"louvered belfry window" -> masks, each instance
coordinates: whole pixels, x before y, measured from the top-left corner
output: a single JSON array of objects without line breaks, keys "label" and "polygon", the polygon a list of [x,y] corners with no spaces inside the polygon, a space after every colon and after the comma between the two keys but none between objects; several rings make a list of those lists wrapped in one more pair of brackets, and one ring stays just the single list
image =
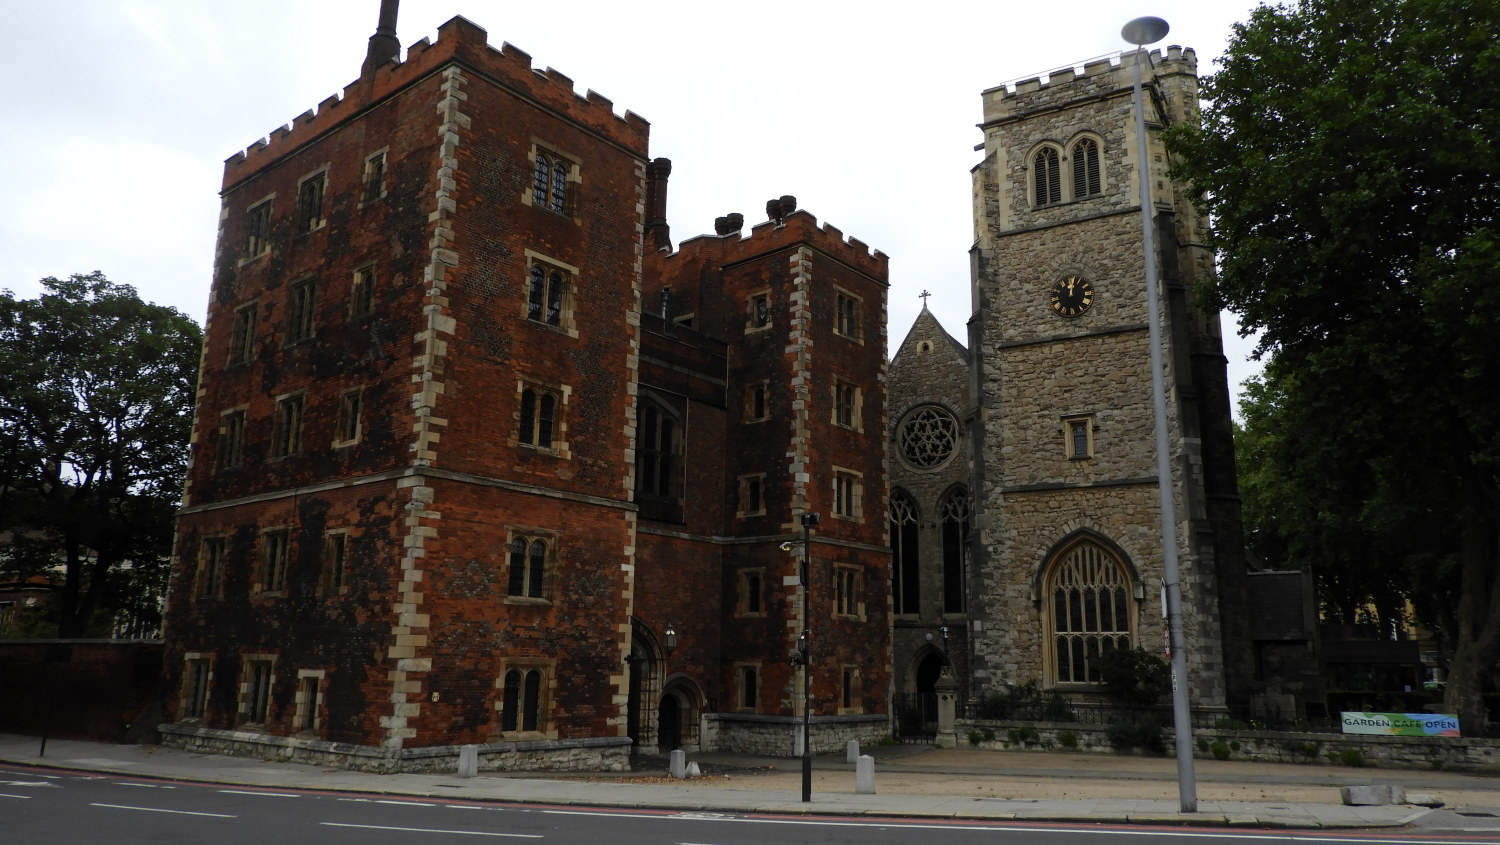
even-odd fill
[{"label": "louvered belfry window", "polygon": [[1057,203],[1062,201],[1059,156],[1055,149],[1048,147],[1039,151],[1034,158],[1033,169],[1035,204],[1039,206]]},{"label": "louvered belfry window", "polygon": [[1074,145],[1072,153],[1073,191],[1075,199],[1099,195],[1102,191],[1099,149],[1097,142],[1090,138],[1084,138]]}]

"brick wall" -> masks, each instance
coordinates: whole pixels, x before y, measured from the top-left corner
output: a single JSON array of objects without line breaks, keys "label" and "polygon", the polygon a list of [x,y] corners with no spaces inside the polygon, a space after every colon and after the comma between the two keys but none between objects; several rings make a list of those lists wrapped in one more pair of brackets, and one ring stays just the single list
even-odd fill
[{"label": "brick wall", "polygon": [[0,673],[5,679],[5,693],[0,696],[0,732],[116,742],[152,741],[159,718],[158,696],[162,661],[162,645],[155,641],[72,640],[4,640],[0,642]]}]

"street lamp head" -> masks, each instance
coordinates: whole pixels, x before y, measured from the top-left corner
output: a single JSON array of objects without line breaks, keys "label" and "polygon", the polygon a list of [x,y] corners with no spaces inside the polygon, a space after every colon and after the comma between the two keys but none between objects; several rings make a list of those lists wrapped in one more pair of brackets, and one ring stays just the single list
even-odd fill
[{"label": "street lamp head", "polygon": [[783,552],[789,552],[801,544],[800,541],[785,541],[780,544],[779,547]]},{"label": "street lamp head", "polygon": [[1121,36],[1126,42],[1139,46],[1143,46],[1157,42],[1165,38],[1170,29],[1169,24],[1164,20],[1157,17],[1147,16],[1131,20],[1121,29]]},{"label": "street lamp head", "polygon": [[669,653],[674,650],[677,644],[677,633],[673,624],[668,621],[664,633],[664,644],[665,650]]}]

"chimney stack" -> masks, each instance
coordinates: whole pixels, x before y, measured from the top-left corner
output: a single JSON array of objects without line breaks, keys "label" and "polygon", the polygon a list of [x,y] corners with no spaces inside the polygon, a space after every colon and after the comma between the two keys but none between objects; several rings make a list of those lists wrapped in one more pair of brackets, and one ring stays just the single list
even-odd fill
[{"label": "chimney stack", "polygon": [[364,64],[364,71],[368,72],[387,63],[400,60],[400,43],[396,33],[399,0],[381,0],[377,30],[369,39],[366,58]]}]

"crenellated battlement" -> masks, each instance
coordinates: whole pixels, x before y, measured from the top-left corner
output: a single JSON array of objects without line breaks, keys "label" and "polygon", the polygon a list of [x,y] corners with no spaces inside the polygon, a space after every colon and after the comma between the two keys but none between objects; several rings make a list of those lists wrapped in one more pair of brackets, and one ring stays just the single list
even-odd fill
[{"label": "crenellated battlement", "polygon": [[806,243],[882,280],[888,275],[888,256],[852,236],[846,238],[841,230],[827,222],[820,226],[815,216],[801,209],[791,213],[781,224],[768,220],[751,227],[749,236],[736,233],[725,235],[700,235],[681,242],[676,252],[666,257],[667,261],[696,262],[710,260],[719,264],[733,263],[797,243]]},{"label": "crenellated battlement", "polygon": [[[1100,93],[1130,87],[1132,83],[1132,68],[1138,53],[1132,51],[1112,54],[1047,72],[1009,81],[982,92],[985,123],[1003,119],[1034,107],[1036,100],[1064,95],[1073,96],[1077,89]],[[1193,49],[1174,45],[1150,52],[1150,63],[1146,73],[1148,79],[1183,74],[1196,78],[1196,55]]]},{"label": "crenellated battlement", "polygon": [[555,70],[533,68],[530,54],[505,42],[499,49],[489,46],[487,30],[458,15],[439,27],[437,42],[424,38],[407,47],[405,60],[365,69],[359,78],[308,111],[226,160],[223,185],[225,189],[259,172],[262,168],[321,136],[415,82],[455,62],[559,113],[646,157],[649,122],[631,111],[616,115],[612,100],[591,90],[579,95],[571,78]]}]

